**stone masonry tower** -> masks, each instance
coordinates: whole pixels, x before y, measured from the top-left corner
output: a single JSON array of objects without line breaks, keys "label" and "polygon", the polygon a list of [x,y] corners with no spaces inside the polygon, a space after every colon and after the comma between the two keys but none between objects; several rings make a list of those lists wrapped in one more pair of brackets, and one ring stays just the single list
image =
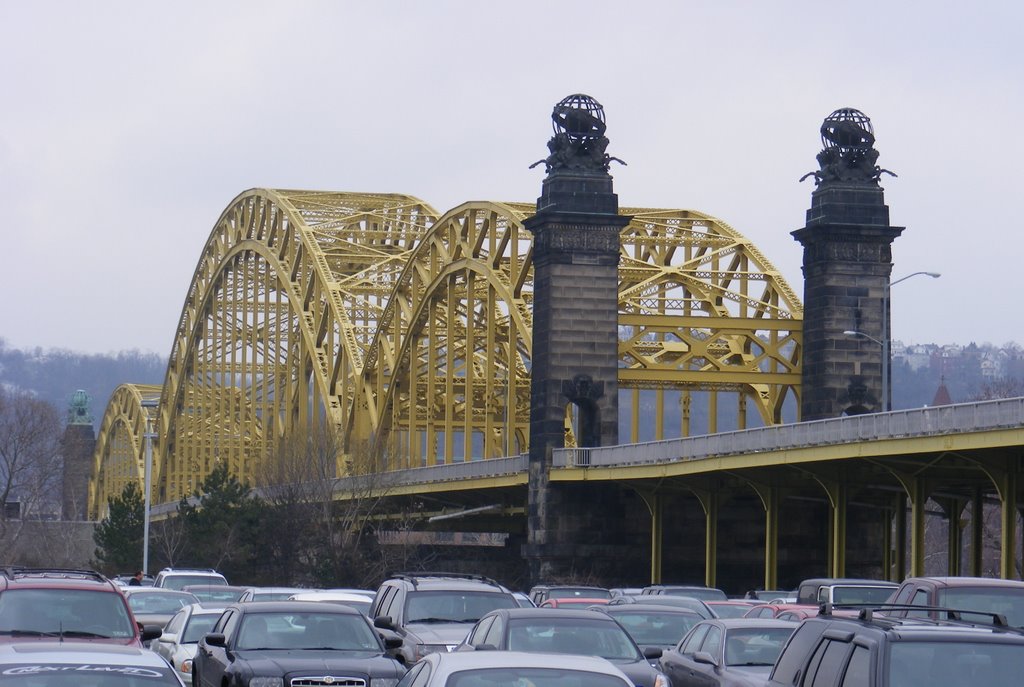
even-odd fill
[{"label": "stone masonry tower", "polygon": [[62,440],[61,449],[63,458],[62,493],[62,520],[80,521],[86,519],[89,480],[91,475],[93,454],[96,442],[93,426],[93,418],[90,411],[90,399],[84,390],[78,390],[70,397],[65,432]]},{"label": "stone masonry tower", "polygon": [[885,339],[889,332],[886,294],[892,271],[891,244],[904,228],[891,226],[879,178],[888,171],[878,167],[871,120],[857,110],[846,108],[835,111],[825,119],[820,130],[824,147],[817,157],[821,169],[806,176],[813,176],[816,184],[804,228],[791,233],[803,246],[804,316],[801,420],[805,421],[881,411],[884,407],[882,375],[887,372]]},{"label": "stone masonry tower", "polygon": [[592,551],[586,551],[587,533],[599,531],[592,518],[593,511],[601,509],[599,489],[582,490],[550,484],[551,449],[565,447],[567,409],[575,420],[573,431],[578,447],[616,444],[618,437],[617,341],[619,234],[631,218],[618,215],[618,203],[608,169],[613,159],[608,154],[603,107],[591,97],[579,94],[566,97],[554,107],[552,117],[555,133],[548,144],[551,154],[544,161],[547,171],[535,214],[525,224],[533,234],[534,293],[530,444],[527,557],[533,582],[567,576],[580,560],[595,561]]}]

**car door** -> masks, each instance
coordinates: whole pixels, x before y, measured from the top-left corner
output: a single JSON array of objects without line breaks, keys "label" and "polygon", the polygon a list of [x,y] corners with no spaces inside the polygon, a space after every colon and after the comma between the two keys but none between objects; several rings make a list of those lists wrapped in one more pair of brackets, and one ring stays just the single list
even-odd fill
[{"label": "car door", "polygon": [[188,609],[182,609],[176,613],[166,625],[161,636],[151,641],[150,649],[162,656],[169,662],[173,664],[173,655],[175,646],[178,642],[178,636],[183,628],[185,620],[188,614]]},{"label": "car door", "polygon": [[677,647],[664,653],[659,664],[662,670],[668,677],[673,687],[689,687],[694,684],[692,674],[693,656],[700,647],[710,628],[709,624],[702,623],[695,626],[693,630],[683,639]]},{"label": "car door", "polygon": [[[194,687],[220,687],[223,681],[223,677],[231,661],[227,647],[231,646],[233,629],[237,627],[240,614],[235,608],[225,612],[215,625],[211,634],[219,633],[225,635],[225,646],[210,646],[205,639],[200,641],[197,652],[197,659],[194,665],[193,683]],[[199,684],[196,686],[196,674],[199,678]]]}]

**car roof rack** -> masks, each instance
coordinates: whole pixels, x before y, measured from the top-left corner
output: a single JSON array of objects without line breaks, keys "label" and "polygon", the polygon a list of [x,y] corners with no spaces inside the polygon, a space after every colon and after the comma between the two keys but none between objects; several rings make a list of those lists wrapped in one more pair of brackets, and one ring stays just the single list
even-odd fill
[{"label": "car roof rack", "polygon": [[415,589],[418,585],[418,580],[422,578],[451,578],[477,581],[489,584],[498,587],[503,587],[497,581],[482,575],[470,573],[442,572],[392,572],[388,577],[394,579],[403,579],[411,582]]},{"label": "car roof rack", "polygon": [[[1005,615],[999,613],[966,609],[960,609],[938,606],[930,606],[911,604],[894,604],[848,603],[842,604],[824,603],[819,606],[819,616],[831,616],[833,609],[845,609],[858,610],[858,619],[868,622],[873,622],[875,618],[875,613],[883,613],[887,611],[905,611],[927,612],[939,614],[939,618],[933,618],[913,616],[912,620],[933,620],[977,625],[977,621],[968,620],[963,616],[976,616],[989,619],[983,623],[1000,628],[1011,629]],[[899,622],[910,616],[894,616],[882,615],[887,620]]]},{"label": "car roof rack", "polygon": [[47,567],[8,566],[2,570],[3,574],[11,580],[18,576],[34,576],[69,579],[74,578],[90,578],[99,582],[109,582],[108,578],[103,574],[91,569],[60,568]]}]

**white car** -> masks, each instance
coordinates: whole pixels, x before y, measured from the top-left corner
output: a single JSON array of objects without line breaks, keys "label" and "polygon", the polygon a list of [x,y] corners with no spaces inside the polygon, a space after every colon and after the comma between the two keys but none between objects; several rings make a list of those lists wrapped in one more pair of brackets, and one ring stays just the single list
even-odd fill
[{"label": "white car", "polygon": [[163,658],[146,649],[138,647],[71,641],[65,642],[34,641],[25,643],[0,644],[0,683],[5,687],[63,687],[67,685],[78,687],[136,687],[141,684],[150,687],[184,687],[182,680]]},{"label": "white car", "polygon": [[327,590],[311,590],[291,595],[288,600],[305,601],[312,601],[334,603],[345,605],[352,607],[359,611],[364,615],[368,615],[373,598],[362,594],[347,592],[339,592]]},{"label": "white car", "polygon": [[164,587],[179,590],[186,585],[207,584],[218,584],[227,585],[228,583],[225,577],[214,569],[175,568],[163,568],[157,575],[153,586],[160,588]]},{"label": "white car", "polygon": [[632,687],[632,683],[622,672],[606,659],[591,656],[573,655],[557,655],[508,651],[479,651],[477,652],[431,653],[417,662],[399,682],[397,687],[463,687],[483,685],[530,685],[534,687],[562,687],[566,685],[584,685],[588,687]]},{"label": "white car", "polygon": [[172,617],[165,627],[162,635],[151,643],[150,649],[166,659],[186,684],[191,684],[192,664],[200,638],[211,630],[224,609],[216,607],[205,607],[197,603],[184,607]]}]

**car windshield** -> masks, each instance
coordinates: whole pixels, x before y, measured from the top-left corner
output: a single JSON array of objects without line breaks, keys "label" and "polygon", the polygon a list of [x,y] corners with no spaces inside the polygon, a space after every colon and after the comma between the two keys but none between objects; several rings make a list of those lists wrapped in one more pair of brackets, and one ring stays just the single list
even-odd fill
[{"label": "car windshield", "polygon": [[104,665],[101,659],[83,664],[55,664],[44,660],[30,663],[0,665],[0,682],[6,687],[156,687],[169,686],[180,687],[180,683],[170,668],[163,668],[156,666],[139,667],[120,665]]},{"label": "car windshield", "polygon": [[697,613],[689,614],[685,612],[672,613],[650,612],[625,612],[612,614],[614,618],[622,625],[637,644],[641,646],[674,646],[701,618]]},{"label": "car windshield", "polygon": [[149,614],[168,615],[173,614],[182,608],[196,602],[196,597],[189,593],[159,592],[155,591],[138,593],[128,595],[128,602],[134,614]]},{"label": "car windshield", "polygon": [[215,586],[202,589],[191,589],[187,590],[203,602],[215,602],[225,604],[237,601],[243,592],[237,589],[217,589]]},{"label": "car windshield", "polygon": [[181,638],[180,643],[185,644],[196,644],[206,634],[212,631],[213,627],[220,615],[219,613],[216,614],[193,614],[186,625],[183,637]]},{"label": "car windshield", "polygon": [[611,599],[611,594],[608,590],[593,588],[554,588],[549,591],[548,598],[556,599],[571,598],[604,599]]},{"label": "car windshield", "polygon": [[475,623],[484,615],[490,611],[502,608],[516,608],[517,604],[511,594],[496,592],[438,590],[410,592],[407,596],[405,613],[406,623]]},{"label": "car windshield", "polygon": [[363,615],[311,611],[307,612],[293,612],[247,613],[242,619],[235,648],[239,650],[262,649],[314,649],[368,652],[381,652],[381,646],[375,634]]},{"label": "car windshield", "polygon": [[783,646],[792,634],[794,628],[732,628],[727,631],[725,650],[725,661],[728,666],[773,666],[780,655]]},{"label": "car windshield", "polygon": [[896,589],[888,587],[854,586],[834,586],[832,590],[832,601],[836,604],[877,604],[885,603]]},{"label": "car windshield", "polygon": [[888,672],[891,687],[925,687],[996,686],[1020,684],[1021,666],[1024,666],[1024,644],[966,642],[961,639],[956,642],[914,641],[895,642],[891,644]]},{"label": "car windshield", "polygon": [[113,591],[108,592],[49,588],[39,589],[7,590],[0,595],[0,635],[21,636],[76,636],[84,638],[108,638],[129,639],[134,637],[136,633],[121,594]]},{"label": "car windshield", "polygon": [[642,659],[642,655],[634,642],[621,626],[610,618],[555,618],[549,619],[536,617],[527,619],[514,619],[509,621],[508,638],[508,649],[513,651],[544,652],[598,656],[614,661],[633,661]]},{"label": "car windshield", "polygon": [[723,591],[713,588],[666,588],[663,593],[666,595],[677,596],[684,596],[704,600],[724,600],[728,597]]},{"label": "car windshield", "polygon": [[1010,626],[1024,627],[1024,588],[982,588],[952,587],[940,590],[938,601],[939,605],[944,607],[958,609],[1002,614]]},{"label": "car windshield", "polygon": [[552,668],[487,668],[455,672],[447,681],[446,687],[522,687],[527,684],[533,687],[624,687],[624,681],[616,676],[586,671]]},{"label": "car windshield", "polygon": [[166,588],[179,590],[188,585],[223,585],[228,586],[226,580],[222,577],[214,575],[204,574],[193,575],[183,574],[167,575],[162,582],[162,586]]}]

